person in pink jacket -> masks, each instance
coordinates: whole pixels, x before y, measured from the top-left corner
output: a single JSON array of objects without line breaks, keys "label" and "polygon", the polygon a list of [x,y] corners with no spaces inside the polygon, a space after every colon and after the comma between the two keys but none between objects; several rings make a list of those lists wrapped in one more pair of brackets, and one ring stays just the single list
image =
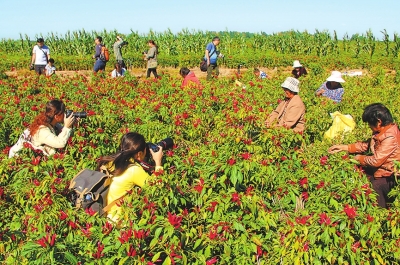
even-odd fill
[{"label": "person in pink jacket", "polygon": [[184,67],[180,69],[180,74],[184,79],[182,82],[181,88],[188,86],[200,87],[201,85],[199,79],[195,76],[194,72],[190,71],[188,68]]},{"label": "person in pink jacket", "polygon": [[293,129],[294,132],[302,133],[304,131],[305,121],[304,114],[305,116],[305,106],[298,94],[299,92],[299,81],[295,78],[291,77],[287,77],[283,84],[280,86],[283,88],[285,95],[285,99],[279,103],[277,107],[269,116],[266,122],[267,127],[284,127],[289,129]]},{"label": "person in pink jacket", "polygon": [[[347,145],[333,145],[327,151],[332,154],[342,151],[357,154],[354,158],[364,168],[373,188],[378,193],[378,204],[382,207],[387,207],[388,195],[389,191],[396,185],[395,176],[394,161],[400,161],[400,132],[398,126],[393,123],[393,119],[389,110],[382,103],[374,103],[366,107],[362,116],[362,120],[368,123],[373,134],[371,138],[365,141]],[[371,153],[367,155],[361,154],[367,152]]]}]

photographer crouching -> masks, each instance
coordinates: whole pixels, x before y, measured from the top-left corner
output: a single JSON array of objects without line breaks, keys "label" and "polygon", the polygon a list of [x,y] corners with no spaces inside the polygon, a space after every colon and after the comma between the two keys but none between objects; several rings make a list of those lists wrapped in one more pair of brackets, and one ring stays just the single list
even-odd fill
[{"label": "photographer crouching", "polygon": [[[145,186],[150,177],[149,173],[158,172],[163,170],[162,163],[163,151],[172,148],[173,142],[171,138],[167,138],[156,144],[150,143],[146,143],[144,136],[138,133],[130,132],[122,136],[119,151],[114,154],[100,158],[97,162],[97,170],[100,170],[101,166],[105,165],[109,173],[113,176],[111,180],[107,197],[108,218],[115,222],[119,221],[122,215],[121,208],[116,205],[116,201],[126,195],[127,191],[131,190],[135,185],[141,187]],[[154,167],[147,162],[150,155],[156,167]]]},{"label": "photographer crouching", "polygon": [[[55,154],[57,148],[64,148],[66,145],[68,140],[72,133],[72,128],[75,122],[77,122],[79,118],[85,118],[87,113],[83,112],[74,113],[71,111],[67,111],[63,102],[55,99],[48,102],[46,105],[45,111],[36,116],[32,124],[24,132],[16,144],[9,150],[9,157],[13,157],[17,152],[23,148],[24,142],[28,142],[34,150],[40,150],[47,156]],[[64,127],[59,123],[64,122]]]}]

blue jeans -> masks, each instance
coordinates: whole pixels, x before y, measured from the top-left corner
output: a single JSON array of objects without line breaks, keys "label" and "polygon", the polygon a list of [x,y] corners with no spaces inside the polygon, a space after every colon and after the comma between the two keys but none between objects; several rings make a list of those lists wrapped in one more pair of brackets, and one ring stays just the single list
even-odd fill
[{"label": "blue jeans", "polygon": [[104,71],[106,66],[106,62],[103,61],[99,59],[97,60],[95,61],[97,62],[95,62],[93,71],[96,72],[101,71],[99,70],[103,70]]}]

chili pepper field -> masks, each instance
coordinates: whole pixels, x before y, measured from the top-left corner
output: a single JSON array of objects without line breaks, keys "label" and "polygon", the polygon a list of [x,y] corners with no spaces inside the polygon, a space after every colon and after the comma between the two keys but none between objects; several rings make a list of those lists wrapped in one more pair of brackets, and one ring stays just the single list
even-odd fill
[{"label": "chili pepper field", "polygon": [[[0,260],[2,264],[259,264],[400,264],[400,187],[395,187],[391,193],[393,201],[389,210],[377,207],[376,195],[360,168],[349,160],[353,157],[345,153],[329,155],[326,149],[334,143],[349,143],[370,138],[371,130],[361,119],[364,106],[379,101],[391,110],[395,120],[399,121],[400,93],[398,87],[400,75],[394,68],[380,65],[378,57],[368,63],[368,69],[360,67],[365,74],[353,77],[345,76],[343,101],[339,104],[314,95],[315,90],[324,82],[332,70],[346,71],[346,68],[335,68],[314,62],[306,77],[301,77],[300,95],[306,107],[306,130],[302,135],[283,128],[265,128],[265,120],[284,95],[280,85],[289,74],[286,68],[278,67],[272,79],[259,80],[250,72],[217,78],[207,83],[201,75],[202,89],[181,88],[181,78],[160,68],[160,79],[142,78],[129,74],[123,78],[112,79],[104,75],[83,75],[78,73],[68,76],[38,77],[31,72],[23,71],[13,78],[2,74],[0,82],[0,213]],[[116,151],[122,134],[131,131],[142,133],[148,142],[157,142],[167,137],[174,138],[175,148],[164,152],[164,172],[152,177],[144,189],[134,188],[118,204],[124,212],[121,228],[95,213],[73,208],[67,197],[69,182],[82,168],[95,169],[97,158]],[[50,158],[25,147],[17,157],[8,159],[8,151],[36,115],[43,111],[46,102],[54,98],[62,99],[69,110],[88,112],[88,117],[80,120],[66,146]],[[333,124],[329,113],[336,111],[352,115],[357,127],[350,133],[331,141],[323,139],[324,132]],[[288,55],[287,62],[297,59]],[[245,87],[235,85],[238,79]]]}]

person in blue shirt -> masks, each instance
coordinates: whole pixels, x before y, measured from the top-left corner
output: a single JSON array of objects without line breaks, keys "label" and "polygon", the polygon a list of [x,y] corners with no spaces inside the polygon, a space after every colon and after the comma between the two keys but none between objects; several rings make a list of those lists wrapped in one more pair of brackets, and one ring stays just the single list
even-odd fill
[{"label": "person in blue shirt", "polygon": [[345,80],[343,80],[341,72],[337,71],[332,71],[331,76],[329,76],[326,80],[319,88],[315,93],[316,96],[321,96],[326,97],[332,100],[337,103],[341,103],[344,92],[344,89],[341,84],[345,82]]},{"label": "person in blue shirt", "polygon": [[218,57],[223,57],[223,55],[218,51],[217,50],[217,46],[218,46],[220,42],[220,38],[216,36],[216,37],[213,38],[211,43],[208,43],[206,47],[204,59],[207,61],[207,80],[211,80],[213,71],[215,70],[215,75],[218,76],[219,74],[219,68],[217,63]]}]

